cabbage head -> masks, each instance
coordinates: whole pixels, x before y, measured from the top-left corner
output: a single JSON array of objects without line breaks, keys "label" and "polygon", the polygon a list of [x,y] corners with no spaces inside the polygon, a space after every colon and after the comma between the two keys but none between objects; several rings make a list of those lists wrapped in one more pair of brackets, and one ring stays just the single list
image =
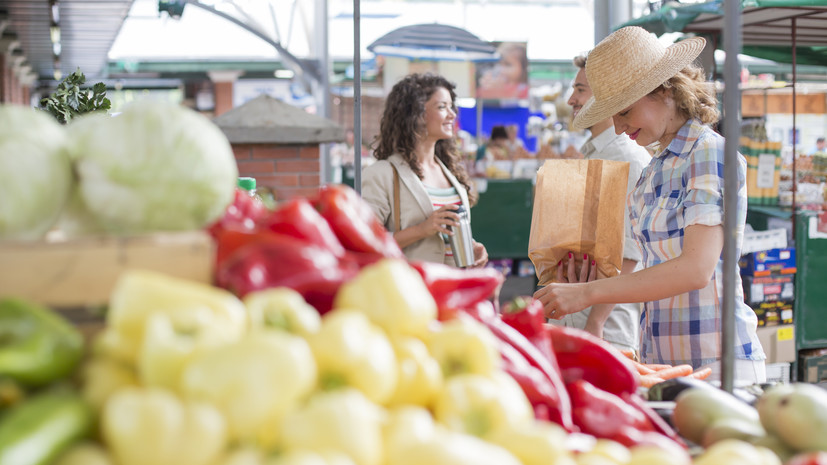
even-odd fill
[{"label": "cabbage head", "polygon": [[117,116],[93,115],[81,117],[70,124],[70,148],[78,179],[74,209],[89,229],[118,234],[136,234],[149,232],[191,230],[203,228],[218,219],[233,199],[238,173],[233,151],[224,133],[207,118],[188,108],[173,103],[142,102],[129,105]]},{"label": "cabbage head", "polygon": [[7,104],[0,106],[0,239],[32,240],[43,237],[55,223],[68,197],[72,183],[72,169],[66,149],[66,133],[64,128],[45,112],[24,106]]}]

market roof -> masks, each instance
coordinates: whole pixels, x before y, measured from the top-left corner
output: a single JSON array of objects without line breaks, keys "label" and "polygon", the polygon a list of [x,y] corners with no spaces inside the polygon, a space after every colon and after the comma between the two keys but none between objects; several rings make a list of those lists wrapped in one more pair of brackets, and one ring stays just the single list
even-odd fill
[{"label": "market roof", "polygon": [[368,50],[378,55],[407,57],[413,59],[468,61],[487,61],[496,59],[496,48],[489,42],[484,41],[467,30],[450,25],[433,23],[434,24],[421,24],[402,27],[389,32],[376,40],[368,46]]},{"label": "market roof", "polygon": [[253,143],[300,144],[310,144],[345,141],[345,129],[329,119],[309,113],[268,95],[261,95],[213,119],[214,123],[221,129],[232,144]]},{"label": "market roof", "polygon": [[[37,78],[53,79],[55,70],[60,70],[64,76],[80,69],[91,79],[98,78],[106,67],[107,54],[135,0],[62,0],[58,2],[43,0],[0,0],[0,31],[6,28],[2,38],[8,40],[7,44],[17,41],[14,52],[23,57],[24,63]],[[61,44],[56,54],[53,42]],[[5,48],[0,53],[6,53]]]},{"label": "market roof", "polygon": [[[827,59],[827,0],[742,0],[742,13],[741,11],[743,54],[788,63],[792,60],[791,46],[795,43],[797,64],[825,65]],[[634,19],[617,27],[633,25],[640,26],[658,35],[670,32],[690,33],[717,37],[717,47],[722,43],[721,36],[724,26],[723,0],[713,0],[705,3],[686,5],[668,4],[654,13]]]}]

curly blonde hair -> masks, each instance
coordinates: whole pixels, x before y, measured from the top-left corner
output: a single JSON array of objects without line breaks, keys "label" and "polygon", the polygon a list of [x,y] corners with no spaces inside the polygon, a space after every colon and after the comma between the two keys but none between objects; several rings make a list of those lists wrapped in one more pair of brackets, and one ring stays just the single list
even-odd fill
[{"label": "curly blonde hair", "polygon": [[718,107],[718,101],[713,82],[706,81],[703,68],[694,64],[690,64],[658,88],[653,93],[663,89],[672,89],[674,100],[679,111],[688,118],[698,118],[702,123],[711,125],[718,122],[720,118],[720,111]]},{"label": "curly blonde hair", "polygon": [[[375,157],[381,161],[396,153],[400,154],[421,180],[423,175],[415,154],[415,150],[417,143],[425,132],[425,104],[436,90],[443,87],[450,93],[453,110],[457,112],[455,86],[444,77],[430,73],[420,74],[413,73],[407,76],[394,85],[386,99],[384,110],[380,123],[380,132],[373,143]],[[476,191],[472,189],[470,179],[461,161],[461,154],[452,138],[437,141],[435,149],[435,155],[468,191],[469,199],[472,205],[476,203],[477,197]]]}]

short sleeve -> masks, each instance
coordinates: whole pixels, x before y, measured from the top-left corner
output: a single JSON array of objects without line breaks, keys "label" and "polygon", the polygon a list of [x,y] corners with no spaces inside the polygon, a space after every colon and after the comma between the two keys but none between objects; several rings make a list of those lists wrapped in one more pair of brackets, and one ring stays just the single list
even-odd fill
[{"label": "short sleeve", "polygon": [[711,226],[723,224],[723,197],[724,169],[723,165],[724,153],[724,145],[723,138],[703,138],[698,140],[696,147],[691,151],[689,163],[683,175],[687,193],[683,201],[684,213],[684,227],[696,224]]}]

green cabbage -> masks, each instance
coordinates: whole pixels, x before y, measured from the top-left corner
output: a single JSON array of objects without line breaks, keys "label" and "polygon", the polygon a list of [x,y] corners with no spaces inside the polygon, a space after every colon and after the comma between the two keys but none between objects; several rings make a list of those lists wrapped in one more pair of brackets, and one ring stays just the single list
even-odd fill
[{"label": "green cabbage", "polygon": [[67,199],[72,183],[72,168],[65,148],[66,130],[46,113],[32,108],[18,105],[0,105],[0,239],[40,239],[55,223]]},{"label": "green cabbage", "polygon": [[142,102],[126,107],[121,114],[114,116],[94,115],[84,116],[69,125],[70,149],[78,179],[77,188],[69,214],[88,229],[123,234],[200,229],[217,220],[232,201],[238,173],[232,148],[223,132],[210,120],[194,111],[176,104]]}]

